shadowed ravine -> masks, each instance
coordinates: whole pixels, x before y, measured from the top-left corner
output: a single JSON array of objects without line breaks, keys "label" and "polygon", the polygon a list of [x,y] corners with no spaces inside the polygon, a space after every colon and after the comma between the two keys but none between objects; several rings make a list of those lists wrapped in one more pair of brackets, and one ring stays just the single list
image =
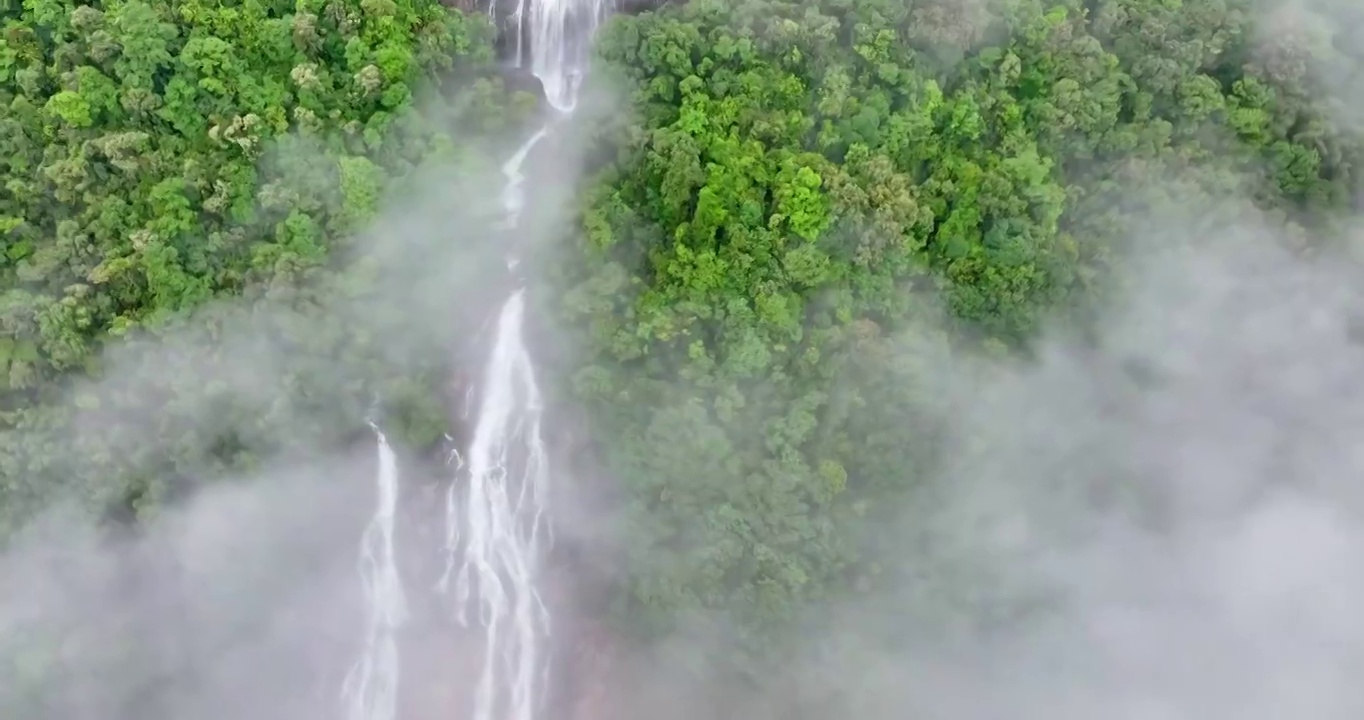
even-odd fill
[{"label": "shadowed ravine", "polygon": [[[500,307],[486,365],[477,381],[477,409],[466,448],[452,452],[449,465],[454,474],[444,500],[444,571],[435,588],[455,622],[480,646],[481,659],[472,677],[451,667],[448,682],[471,687],[454,695],[470,698],[465,716],[477,720],[535,720],[544,708],[549,685],[551,618],[538,585],[542,561],[552,541],[547,503],[553,476],[541,431],[542,398],[524,336],[526,287],[516,287]],[[550,116],[505,163],[502,199],[508,241],[513,241],[528,198],[522,166],[528,156],[574,110],[587,65],[591,36],[610,10],[604,0],[520,0],[508,18],[496,18],[514,40],[514,62],[533,73],[543,85]],[[363,652],[347,677],[342,693],[348,720],[394,720],[399,714],[399,688],[402,670],[396,635],[407,614],[404,586],[394,563],[394,505],[400,479],[396,461],[382,433],[376,429],[379,450],[378,507],[362,540],[360,562],[368,618]],[[514,270],[520,261],[514,251],[507,252],[508,270]],[[441,676],[424,667],[426,677]]]}]

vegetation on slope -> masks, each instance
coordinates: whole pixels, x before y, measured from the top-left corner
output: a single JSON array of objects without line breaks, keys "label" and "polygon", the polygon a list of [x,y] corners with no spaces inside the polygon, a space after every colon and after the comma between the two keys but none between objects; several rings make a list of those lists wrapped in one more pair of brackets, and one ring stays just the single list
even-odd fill
[{"label": "vegetation on slope", "polygon": [[[885,566],[904,551],[860,530],[931,476],[941,448],[935,443],[933,357],[898,351],[894,341],[911,327],[945,327],[953,339],[993,351],[1024,351],[1045,317],[1071,317],[1101,301],[1128,234],[1160,197],[1213,214],[1236,197],[1250,197],[1304,237],[1330,240],[1332,211],[1352,206],[1361,141],[1315,81],[1321,67],[1355,66],[1360,57],[1318,38],[1253,23],[1252,4],[1235,0],[694,0],[614,22],[599,40],[606,66],[629,81],[633,111],[627,123],[598,136],[608,163],[587,191],[582,234],[562,272],[563,318],[587,338],[584,364],[568,372],[574,396],[589,408],[608,471],[626,487],[629,565],[622,607],[632,626],[662,631],[699,618],[723,617],[736,648],[765,649],[815,601],[854,586],[871,591],[899,580]],[[957,609],[971,606],[967,594],[920,568],[919,591]]]},{"label": "vegetation on slope", "polygon": [[[322,441],[356,425],[375,391],[403,392],[375,384],[398,373],[380,356],[372,330],[333,316],[341,299],[364,299],[375,292],[375,267],[359,261],[366,246],[352,242],[402,183],[413,181],[424,167],[475,163],[472,142],[526,102],[509,107],[499,81],[484,79],[449,90],[454,79],[492,78],[492,26],[482,18],[450,11],[431,0],[182,2],[30,0],[0,12],[0,251],[0,510],[19,515],[61,491],[74,490],[101,506],[125,497],[148,509],[187,472],[239,470],[266,453]],[[275,368],[241,347],[225,358],[215,348],[234,323],[262,326],[286,349]],[[116,357],[123,386],[98,395],[81,391],[83,380],[103,378]],[[231,315],[194,313],[216,298],[245,295]],[[426,415],[443,416],[439,401],[416,384],[403,394],[427,401]],[[227,382],[235,361],[260,376]],[[429,440],[441,423],[415,423],[420,440]],[[178,354],[156,345],[166,334],[184,346]],[[63,402],[74,391],[82,408]]]}]

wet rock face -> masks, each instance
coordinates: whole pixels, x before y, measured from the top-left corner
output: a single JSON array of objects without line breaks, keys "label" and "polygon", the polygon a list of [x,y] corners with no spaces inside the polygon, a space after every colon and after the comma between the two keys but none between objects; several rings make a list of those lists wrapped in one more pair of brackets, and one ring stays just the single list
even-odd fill
[{"label": "wet rock face", "polygon": [[518,67],[507,61],[499,68],[499,73],[507,90],[515,92],[526,92],[536,97],[539,102],[544,103],[547,99],[542,81],[526,68]]},{"label": "wet rock face", "polygon": [[[441,0],[446,6],[456,8],[464,12],[480,12],[487,13],[496,4],[494,17],[501,18],[509,17],[515,12],[518,0]],[[615,12],[626,14],[635,14],[656,9],[664,5],[685,2],[685,0],[616,0]]]},{"label": "wet rock face", "polygon": [[[528,27],[521,27],[521,37],[517,38],[517,29],[513,21],[519,6],[531,0],[441,0],[446,6],[456,8],[467,13],[482,13],[490,15],[497,25],[498,35],[495,41],[495,49],[502,66],[501,75],[508,88],[515,91],[529,92],[543,102],[546,96],[543,85],[525,66],[524,56],[529,50]],[[687,0],[614,0],[614,13],[636,14],[656,9],[668,4],[680,3]]]}]

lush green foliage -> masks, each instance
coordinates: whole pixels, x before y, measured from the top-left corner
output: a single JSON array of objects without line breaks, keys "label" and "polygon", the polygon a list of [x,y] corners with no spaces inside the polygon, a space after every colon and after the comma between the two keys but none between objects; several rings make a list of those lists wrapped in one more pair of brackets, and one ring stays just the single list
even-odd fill
[{"label": "lush green foliage", "polygon": [[613,23],[601,39],[600,54],[633,90],[633,115],[600,137],[604,155],[619,159],[603,168],[585,203],[582,238],[562,278],[567,294],[564,319],[588,335],[586,364],[570,373],[573,391],[588,407],[603,441],[604,463],[629,495],[628,616],[657,629],[699,614],[723,612],[750,647],[791,622],[810,601],[851,586],[876,587],[887,551],[857,529],[931,474],[935,453],[930,358],[894,346],[907,327],[933,326],[988,350],[1024,349],[1044,317],[1094,305],[1128,234],[1164,191],[1185,207],[1216,208],[1224,197],[1248,196],[1316,238],[1329,238],[1331,211],[1353,203],[1361,142],[1312,82],[1313,63],[1354,66],[1357,60],[1282,34],[1262,43],[1248,5],[1234,0],[739,0],[694,0]]},{"label": "lush green foliage", "polygon": [[[329,438],[360,420],[383,364],[374,339],[321,309],[374,292],[375,266],[357,261],[366,248],[349,243],[375,217],[386,197],[428,165],[476,162],[466,140],[483,127],[507,126],[500,82],[484,79],[418,100],[415,86],[439,88],[458,75],[471,82],[492,63],[492,27],[425,0],[183,2],[28,0],[20,7],[6,3],[0,40],[0,423],[0,507],[15,514],[59,490],[73,488],[99,503],[167,492],[189,468],[238,469],[258,454]],[[279,344],[219,356],[219,337],[246,323]],[[104,377],[114,361],[123,386],[87,392],[82,381]],[[217,297],[245,295],[230,311],[190,315]],[[412,387],[404,394],[433,403],[431,393]],[[179,351],[157,345],[162,335],[173,335]],[[228,378],[250,366],[262,377]],[[265,349],[282,365],[265,371]],[[80,408],[64,402],[74,392]]]},{"label": "lush green foliage", "polygon": [[[554,305],[584,357],[565,373],[566,401],[586,407],[609,474],[625,488],[628,565],[621,606],[635,626],[657,631],[721,611],[744,649],[764,648],[820,597],[899,581],[881,560],[900,550],[868,528],[934,473],[942,453],[933,401],[937,350],[907,351],[899,339],[911,328],[992,353],[1025,352],[1047,317],[1083,324],[1083,311],[1101,300],[1136,223],[1164,198],[1214,211],[1228,198],[1249,197],[1304,239],[1330,241],[1333,213],[1356,202],[1361,141],[1350,113],[1322,86],[1355,76],[1357,8],[1341,0],[1336,25],[1268,26],[1251,0],[694,0],[611,22],[601,36],[602,79],[625,79],[633,111],[597,130],[595,156],[608,158],[584,189],[581,224],[558,261]],[[73,489],[96,507],[127,503],[146,510],[196,472],[231,473],[263,455],[334,442],[378,395],[404,411],[411,445],[432,440],[439,428],[438,363],[412,362],[384,344],[384,324],[408,324],[404,336],[440,331],[404,297],[362,322],[337,317],[337,307],[374,306],[385,268],[359,239],[382,206],[432,165],[478,164],[480,140],[520,106],[483,75],[492,56],[489,25],[424,0],[305,0],[269,2],[9,0],[0,14],[0,522]],[[244,324],[260,346],[218,342]],[[225,309],[204,310],[225,295],[242,299]],[[418,84],[441,91],[418,103]]]}]

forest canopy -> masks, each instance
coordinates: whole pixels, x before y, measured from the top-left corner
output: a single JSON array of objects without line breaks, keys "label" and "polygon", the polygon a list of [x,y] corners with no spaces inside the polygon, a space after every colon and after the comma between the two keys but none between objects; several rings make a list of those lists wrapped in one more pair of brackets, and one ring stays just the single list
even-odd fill
[{"label": "forest canopy", "polygon": [[[600,35],[599,54],[610,72],[627,83],[633,111],[596,139],[606,163],[585,188],[582,230],[559,278],[564,294],[562,318],[586,344],[585,362],[566,371],[573,398],[588,407],[606,468],[626,492],[629,568],[621,609],[633,627],[665,632],[690,618],[723,617],[743,648],[765,648],[817,601],[859,586],[866,593],[903,581],[884,567],[898,550],[868,528],[894,522],[886,508],[904,509],[939,463],[931,353],[904,349],[906,332],[941,329],[949,346],[1023,355],[1043,328],[1079,332],[1116,286],[1118,269],[1142,225],[1177,207],[1210,229],[1241,214],[1248,199],[1305,253],[1340,242],[1342,219],[1358,208],[1361,127],[1342,102],[1340,79],[1359,69],[1361,9],[1344,5],[1271,15],[1258,3],[1235,0],[692,0],[612,22]],[[929,581],[939,607],[968,609],[970,590]]]},{"label": "forest canopy", "polygon": [[[473,169],[497,160],[483,155],[480,143],[534,106],[532,96],[508,94],[495,72],[494,29],[485,17],[455,13],[432,1],[298,2],[42,2],[5,5],[0,62],[0,363],[0,516],[18,518],[61,493],[77,493],[92,507],[127,506],[135,512],[154,510],[160,498],[200,479],[242,470],[290,447],[318,447],[363,423],[366,406],[377,393],[398,404],[429,397],[427,368],[396,366],[382,355],[373,329],[329,314],[343,302],[376,298],[378,277],[368,230],[387,202],[431,167]],[[225,326],[262,323],[288,350],[268,376],[204,387],[203,379],[246,359],[251,350],[224,347]],[[430,399],[410,412],[411,440],[429,442],[442,431],[444,409]],[[82,390],[117,361],[122,385],[97,394]],[[174,338],[180,349],[166,349],[159,338]],[[71,437],[78,415],[86,431]],[[241,298],[224,313],[224,298]]]}]

